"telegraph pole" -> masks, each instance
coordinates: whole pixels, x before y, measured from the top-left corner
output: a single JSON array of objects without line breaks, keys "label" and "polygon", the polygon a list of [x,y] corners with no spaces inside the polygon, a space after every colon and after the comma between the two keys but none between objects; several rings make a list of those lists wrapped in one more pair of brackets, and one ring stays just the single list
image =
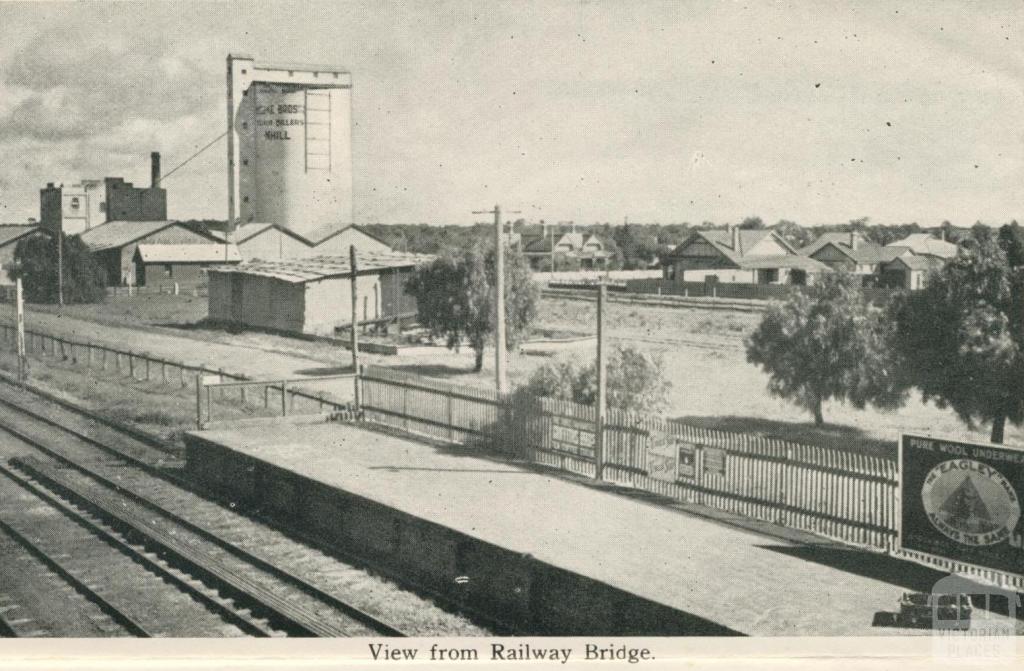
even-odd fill
[{"label": "telegraph pole", "polygon": [[63,229],[63,221],[61,221],[58,226],[57,247],[58,245],[58,302],[59,306],[64,306],[63,293],[63,242],[64,238]]},{"label": "telegraph pole", "polygon": [[354,376],[354,404],[356,412],[359,412],[361,405],[359,357],[358,319],[357,304],[358,300],[357,279],[357,264],[356,249],[354,245],[350,245],[351,295],[351,345]]},{"label": "telegraph pole", "polygon": [[20,274],[16,279],[16,325],[17,329],[16,334],[18,365],[18,377],[19,383],[24,384],[28,377],[28,363],[26,350],[24,320],[24,302],[22,281]]},{"label": "telegraph pole", "polygon": [[604,427],[606,415],[607,377],[607,331],[605,321],[605,315],[607,299],[607,285],[603,276],[600,280],[597,307],[597,394],[595,452],[595,480],[601,480],[603,476],[604,446]]},{"label": "telegraph pole", "polygon": [[496,388],[499,393],[506,393],[508,389],[507,380],[507,355],[506,346],[504,272],[504,237],[500,206],[496,204],[493,210],[483,211],[474,211],[473,214],[493,214],[495,229],[496,280],[495,285],[495,338]]}]

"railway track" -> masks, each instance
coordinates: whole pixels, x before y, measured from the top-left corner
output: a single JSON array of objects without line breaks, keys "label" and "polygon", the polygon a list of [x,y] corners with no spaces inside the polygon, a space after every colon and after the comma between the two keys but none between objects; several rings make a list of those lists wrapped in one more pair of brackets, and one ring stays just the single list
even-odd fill
[{"label": "railway track", "polygon": [[[36,397],[29,407],[12,387],[0,383],[0,454],[8,464],[0,466],[0,544],[17,552],[26,580],[33,570],[61,583],[63,594],[76,596],[98,635],[165,636],[367,636],[442,635],[486,633],[470,623],[356,567],[350,566],[205,498],[161,476],[165,470],[181,467],[180,460],[142,441]],[[67,634],[33,629],[32,618],[5,618],[3,597],[0,593],[0,633],[11,635]]]},{"label": "railway track", "polygon": [[[608,295],[610,302],[659,307],[680,308],[697,308],[709,310],[721,310],[747,312],[763,312],[771,302],[767,300],[737,299],[700,297],[689,297],[665,294],[663,295],[630,293],[619,291],[609,291]],[[593,289],[570,289],[566,288],[550,289],[544,288],[541,293],[544,298],[555,298],[593,302],[597,300],[597,292]]]}]

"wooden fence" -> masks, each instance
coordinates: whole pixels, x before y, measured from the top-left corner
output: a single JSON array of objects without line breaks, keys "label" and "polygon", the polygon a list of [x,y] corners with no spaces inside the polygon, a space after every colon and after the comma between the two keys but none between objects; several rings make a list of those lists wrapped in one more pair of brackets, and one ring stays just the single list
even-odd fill
[{"label": "wooden fence", "polygon": [[[898,525],[896,460],[836,449],[805,445],[759,436],[717,431],[611,410],[603,427],[603,479],[688,503],[693,503],[878,549],[895,550]],[[570,402],[515,394],[502,397],[490,390],[477,390],[371,366],[363,371],[363,408],[367,420],[456,443],[478,445],[546,466],[588,477],[595,476],[598,447],[595,409]]]},{"label": "wooden fence", "polygon": [[[759,300],[783,300],[796,291],[802,291],[803,287],[796,285],[782,285],[720,282],[716,283],[692,282],[682,282],[664,279],[637,279],[627,281],[625,290],[633,293],[682,296],[696,298],[700,297],[709,298]],[[900,290],[880,287],[863,287],[862,291],[869,301],[880,303],[888,302]]]},{"label": "wooden fence", "polygon": [[[226,373],[223,369],[201,364],[192,364],[161,358],[148,353],[110,347],[102,344],[27,330],[25,330],[26,354],[38,358],[58,358],[76,365],[82,364],[88,369],[103,371],[115,371],[135,381],[159,382],[166,385],[197,388],[203,387],[202,377],[214,376],[220,382],[246,383],[233,385],[232,391],[237,391],[242,402],[247,402],[246,391],[247,386],[263,384],[280,385],[279,381],[264,383],[239,374]],[[295,386],[288,386],[286,390],[289,406],[293,406],[296,399],[303,399],[331,412],[351,411],[350,403],[333,400],[325,394],[301,389]],[[16,347],[17,329],[13,324],[0,324],[0,340],[12,349]],[[220,398],[224,398],[227,389],[223,386],[219,390]],[[314,384],[318,378],[305,378]]]}]

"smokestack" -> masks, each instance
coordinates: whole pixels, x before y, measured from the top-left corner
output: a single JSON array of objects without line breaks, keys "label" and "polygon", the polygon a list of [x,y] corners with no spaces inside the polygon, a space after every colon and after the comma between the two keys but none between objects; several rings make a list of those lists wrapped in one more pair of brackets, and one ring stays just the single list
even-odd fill
[{"label": "smokestack", "polygon": [[850,231],[850,238],[849,245],[852,250],[856,250],[858,245],[858,237],[856,231]]},{"label": "smokestack", "polygon": [[156,188],[160,181],[161,177],[160,154],[159,152],[151,152],[151,187]]}]

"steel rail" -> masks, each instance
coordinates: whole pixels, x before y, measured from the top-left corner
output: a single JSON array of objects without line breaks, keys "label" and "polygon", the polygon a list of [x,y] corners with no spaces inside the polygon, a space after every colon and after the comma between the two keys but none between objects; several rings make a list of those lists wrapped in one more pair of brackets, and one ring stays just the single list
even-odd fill
[{"label": "steel rail", "polygon": [[[127,488],[18,429],[3,425],[0,429],[95,480],[105,487],[157,513],[233,555],[237,558],[266,572],[298,589],[309,596],[332,607],[364,625],[384,635],[399,637],[407,635],[401,630],[325,591],[292,572],[269,561],[222,538],[213,531],[195,523],[169,510],[145,496]],[[98,441],[66,427],[49,418],[45,418],[6,399],[0,398],[0,403],[51,426],[74,436],[117,456],[136,461],[115,448],[104,446]],[[294,624],[309,635],[328,635],[327,631],[317,625],[318,617],[312,617],[304,624],[298,620]],[[156,468],[140,461],[149,476],[160,477],[151,473]],[[115,509],[104,514],[117,518],[118,513]],[[83,494],[75,491],[75,496],[86,498]],[[257,586],[253,586],[259,591],[264,591]],[[148,528],[142,534],[149,534]]]},{"label": "steel rail", "polygon": [[[139,562],[156,575],[169,581],[229,622],[249,634],[262,637],[269,637],[272,633],[258,623],[243,616],[212,597],[152,559],[136,548],[77,511],[56,497],[4,465],[0,465],[0,473],[62,513],[74,522],[84,527],[116,550]],[[105,601],[71,574],[67,568],[49,556],[7,523],[0,519],[0,526],[34,555],[76,587],[81,586],[89,598],[101,599],[96,603],[102,608]],[[141,625],[132,622],[125,624],[127,629],[138,636],[149,637],[153,635]],[[124,616],[111,606],[112,612],[106,613],[121,624]]]}]

